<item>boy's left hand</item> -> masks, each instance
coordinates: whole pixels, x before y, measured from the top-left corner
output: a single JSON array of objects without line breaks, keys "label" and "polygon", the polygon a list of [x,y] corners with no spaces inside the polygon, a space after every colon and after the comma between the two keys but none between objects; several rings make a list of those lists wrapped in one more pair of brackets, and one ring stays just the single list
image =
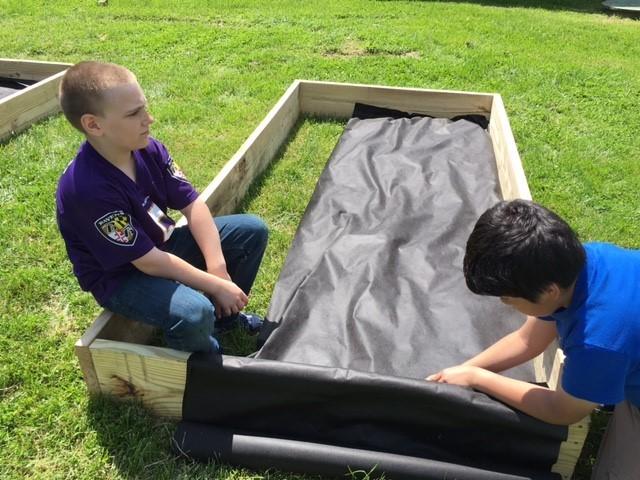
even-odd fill
[{"label": "boy's left hand", "polygon": [[478,376],[482,374],[483,369],[474,366],[462,365],[457,365],[459,366],[450,367],[431,375],[425,378],[428,381],[432,381],[440,383],[445,383],[473,387],[477,382]]}]

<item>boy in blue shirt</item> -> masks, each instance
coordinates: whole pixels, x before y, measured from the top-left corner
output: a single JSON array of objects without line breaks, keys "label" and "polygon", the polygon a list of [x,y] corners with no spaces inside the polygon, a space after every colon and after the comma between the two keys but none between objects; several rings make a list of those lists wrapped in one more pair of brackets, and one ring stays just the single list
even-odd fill
[{"label": "boy in blue shirt", "polygon": [[[60,102],[66,119],[87,137],[77,155],[61,176],[56,194],[57,221],[75,274],[83,290],[90,291],[100,305],[114,312],[161,328],[170,347],[187,351],[219,351],[220,347],[214,333],[238,324],[255,334],[263,323],[259,317],[242,313],[267,244],[267,229],[262,221],[250,215],[232,215],[213,219],[207,207],[161,143],[150,136],[150,127],[154,120],[148,111],[146,99],[134,75],[124,67],[102,62],[81,62],[68,70],[61,81]],[[175,223],[167,214],[168,208],[179,210],[187,220],[187,226],[176,228]]]},{"label": "boy in blue shirt", "polygon": [[[640,251],[627,250],[608,244],[589,243],[582,245],[573,231],[562,219],[542,206],[523,200],[499,202],[479,218],[468,240],[464,262],[464,274],[468,286],[474,293],[494,296],[528,316],[523,326],[461,365],[445,369],[427,378],[433,381],[469,386],[488,394],[532,416],[553,424],[570,424],[580,420],[600,404],[616,405],[615,411],[603,440],[592,475],[592,479],[640,479],[640,372]],[[566,357],[561,384],[554,390],[505,377],[497,373],[530,360],[545,350],[557,336]]]}]

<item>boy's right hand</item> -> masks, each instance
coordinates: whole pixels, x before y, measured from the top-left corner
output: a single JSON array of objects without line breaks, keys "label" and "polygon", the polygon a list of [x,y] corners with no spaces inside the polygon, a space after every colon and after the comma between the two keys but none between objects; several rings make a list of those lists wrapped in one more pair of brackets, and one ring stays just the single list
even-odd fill
[{"label": "boy's right hand", "polygon": [[212,297],[216,308],[216,315],[218,318],[232,315],[240,312],[245,307],[248,302],[248,297],[236,284],[229,280],[226,280],[218,277],[216,284],[215,291],[211,292]]}]

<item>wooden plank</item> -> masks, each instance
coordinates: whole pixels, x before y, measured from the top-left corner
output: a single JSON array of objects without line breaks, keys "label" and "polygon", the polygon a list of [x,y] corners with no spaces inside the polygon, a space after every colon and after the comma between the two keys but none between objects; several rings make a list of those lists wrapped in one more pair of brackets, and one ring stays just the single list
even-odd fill
[{"label": "wooden plank", "polygon": [[493,96],[493,103],[489,126],[489,133],[492,140],[498,173],[499,180],[502,191],[502,198],[506,200],[519,198],[524,199],[531,200],[531,196],[520,157],[518,153],[516,145],[504,106],[501,96],[497,94]]},{"label": "wooden plank", "polygon": [[77,346],[84,346],[88,347],[101,333],[110,320],[114,315],[113,313],[107,310],[103,310],[100,314],[89,327],[82,336],[75,344]]},{"label": "wooden plank", "polygon": [[64,72],[60,72],[48,78],[4,98],[0,100],[0,141],[25,129],[33,123],[60,110],[58,99],[58,88]]},{"label": "wooden plank", "polygon": [[[299,82],[295,81],[287,90],[277,103],[210,184],[205,189],[201,194],[213,215],[233,214],[252,183],[266,168],[273,159],[286,140],[299,117]],[[186,220],[182,218],[177,224],[184,225]]]},{"label": "wooden plank", "polygon": [[404,111],[448,118],[459,115],[468,114],[480,114],[488,117],[492,107],[492,94],[461,92],[442,90],[414,89],[381,86],[309,81],[300,81],[301,92],[300,97],[301,110],[303,114],[323,117],[350,118],[355,102]]},{"label": "wooden plank", "polygon": [[[522,164],[504,106],[501,96],[496,94],[493,98],[489,127],[489,133],[491,137],[502,196],[503,200],[520,199],[531,200],[531,196]],[[541,383],[549,383],[553,363],[558,345],[554,343],[533,360],[536,382]]]},{"label": "wooden plank", "polygon": [[[586,416],[585,418],[569,426],[567,439],[561,443],[557,461],[552,467],[552,472],[560,474],[563,479],[567,480],[571,479],[577,462],[579,458],[589,430],[590,422],[590,416]],[[558,348],[554,360],[551,375],[551,381],[549,386],[554,390],[560,385],[565,357],[561,349]]]},{"label": "wooden plank", "polygon": [[83,375],[90,393],[100,393],[101,391],[96,370],[91,353],[89,348],[96,339],[111,339],[134,344],[139,344],[144,345],[152,338],[155,333],[155,328],[140,322],[137,322],[115,314],[107,310],[103,310],[100,314],[79,340],[75,343],[75,352],[78,358]]},{"label": "wooden plank", "polygon": [[97,338],[108,340],[114,340],[134,344],[145,345],[149,343],[159,330],[154,327],[145,323],[129,319],[120,315],[113,314],[98,335]]},{"label": "wooden plank", "polygon": [[560,348],[556,348],[555,355],[551,364],[551,370],[549,375],[549,379],[547,383],[548,387],[553,390],[556,390],[560,384],[561,380],[563,366],[565,357],[563,352]]},{"label": "wooden plank", "polygon": [[552,467],[551,471],[560,474],[564,480],[568,480],[572,478],[576,464],[579,458],[589,430],[590,424],[590,415],[578,422],[569,426],[567,441],[561,443],[557,461]]},{"label": "wooden plank", "polygon": [[190,353],[165,348],[132,344],[124,342],[99,339],[95,339],[89,347],[97,373],[97,377],[102,393],[111,395],[121,399],[133,399],[141,401],[144,405],[156,414],[160,416],[178,419],[182,417],[182,405],[186,379],[187,361]]},{"label": "wooden plank", "polygon": [[63,71],[70,67],[71,64],[66,63],[10,59],[0,58],[0,77],[39,81]]},{"label": "wooden plank", "polygon": [[95,340],[109,320],[114,315],[105,309],[94,321],[81,337],[75,344],[75,352],[77,357],[88,389],[91,394],[96,394],[101,392],[100,387],[89,347],[91,343]]},{"label": "wooden plank", "polygon": [[87,346],[81,346],[76,343],[74,349],[88,390],[90,394],[97,394],[101,393],[100,387],[91,354]]}]

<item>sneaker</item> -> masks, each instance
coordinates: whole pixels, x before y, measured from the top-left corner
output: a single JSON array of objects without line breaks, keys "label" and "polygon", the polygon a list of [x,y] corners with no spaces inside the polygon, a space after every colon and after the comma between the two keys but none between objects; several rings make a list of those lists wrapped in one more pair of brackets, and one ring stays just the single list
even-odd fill
[{"label": "sneaker", "polygon": [[263,318],[256,314],[244,313],[238,313],[238,323],[242,329],[251,335],[258,334],[264,322]]},{"label": "sneaker", "polygon": [[217,353],[221,355],[223,354],[223,349],[218,340],[214,337],[209,335],[209,339],[211,347],[211,353]]},{"label": "sneaker", "polygon": [[215,335],[233,330],[237,325],[252,336],[258,333],[263,324],[263,319],[258,315],[240,312],[237,315],[231,316],[216,320],[214,328]]}]

